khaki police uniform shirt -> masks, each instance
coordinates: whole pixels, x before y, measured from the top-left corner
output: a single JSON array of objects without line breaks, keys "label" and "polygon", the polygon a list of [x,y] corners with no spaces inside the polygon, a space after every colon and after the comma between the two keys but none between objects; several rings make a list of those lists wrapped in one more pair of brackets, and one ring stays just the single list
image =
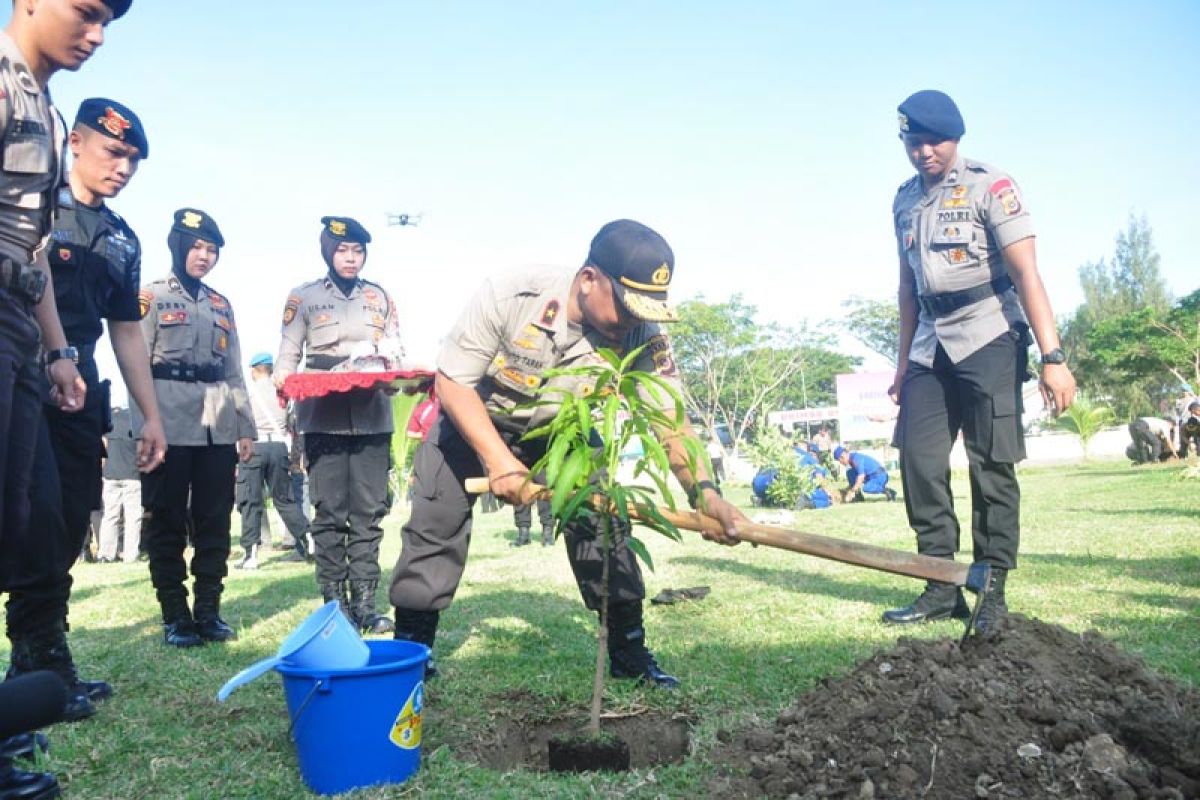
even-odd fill
[{"label": "khaki police uniform shirt", "polygon": [[[557,405],[512,410],[539,397],[535,391],[547,382],[543,372],[551,368],[603,363],[596,351],[603,346],[624,353],[647,344],[633,368],[658,374],[677,390],[681,389],[667,336],[658,323],[643,323],[634,328],[620,344],[611,342],[595,331],[570,323],[567,318],[569,293],[576,271],[536,270],[487,280],[444,341],[437,360],[438,370],[457,383],[475,388],[489,412],[525,422],[525,430],[545,423],[557,413]],[[582,397],[594,388],[577,376],[558,376],[549,385],[560,386]],[[546,395],[543,399],[552,401],[555,395]]]},{"label": "khaki police uniform shirt", "polygon": [[[207,365],[217,363],[223,366],[223,379],[217,382],[191,382],[154,378],[154,385],[165,434],[169,445],[191,446],[234,444],[240,438],[256,438],[256,429],[241,369],[241,353],[232,308],[226,298],[203,283],[195,300],[186,292],[176,277],[172,275],[144,286],[139,294],[143,333],[150,351],[151,364]],[[143,417],[135,402],[130,402],[135,414],[135,430],[140,433]]]},{"label": "khaki police uniform shirt", "polygon": [[67,130],[48,93],[37,82],[16,45],[6,32],[0,30],[0,128],[3,132],[2,152],[0,156],[0,254],[22,264],[32,264],[34,252],[49,232],[55,189],[65,181],[62,153]]},{"label": "khaki police uniform shirt", "polygon": [[[293,288],[285,305],[280,349],[276,362],[277,368],[289,373],[297,371],[302,355],[347,359],[360,342],[376,343],[385,338],[399,338],[399,324],[394,304],[382,286],[360,278],[347,298],[328,276]],[[391,433],[394,427],[390,397],[383,391],[356,390],[303,400],[296,404],[297,429],[303,433],[325,433],[347,435]],[[329,371],[307,365],[307,371]]]},{"label": "khaki police uniform shirt", "polygon": [[[1007,268],[1000,251],[1013,243],[1034,236],[1031,219],[1022,202],[1017,184],[1007,175],[988,165],[960,157],[943,181],[926,192],[918,174],[899,188],[892,207],[900,260],[913,270],[918,295],[933,295],[971,288],[1005,275]],[[990,296],[936,319],[921,309],[908,359],[924,366],[931,366],[939,342],[953,363],[958,363],[1014,326],[1026,321],[1014,289]]]}]

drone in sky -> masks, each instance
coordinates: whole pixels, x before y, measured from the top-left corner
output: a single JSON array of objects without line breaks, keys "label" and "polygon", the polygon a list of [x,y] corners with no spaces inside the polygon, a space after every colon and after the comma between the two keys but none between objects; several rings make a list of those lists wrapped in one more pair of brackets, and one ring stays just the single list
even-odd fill
[{"label": "drone in sky", "polygon": [[422,213],[411,214],[409,213],[388,213],[388,226],[418,226],[423,217]]}]

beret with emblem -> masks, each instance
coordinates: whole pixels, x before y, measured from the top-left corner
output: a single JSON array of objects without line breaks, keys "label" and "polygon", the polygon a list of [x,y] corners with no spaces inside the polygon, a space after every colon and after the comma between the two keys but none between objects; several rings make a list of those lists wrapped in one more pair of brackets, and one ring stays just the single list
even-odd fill
[{"label": "beret with emblem", "polygon": [[615,296],[633,316],[644,321],[657,322],[673,322],[678,320],[678,314],[667,302],[667,294],[674,269],[674,258],[672,250],[662,236],[645,225],[632,220],[617,220],[604,225],[591,241],[587,263],[601,270],[611,279]]},{"label": "beret with emblem", "polygon": [[354,219],[347,217],[326,216],[320,219],[325,231],[333,238],[339,241],[348,241],[363,244],[371,243],[371,236],[363,226]]},{"label": "beret with emblem", "polygon": [[902,133],[926,133],[944,137],[948,139],[959,139],[965,134],[965,125],[958,107],[948,95],[938,90],[927,89],[919,91],[911,95],[898,106],[899,127]]},{"label": "beret with emblem", "polygon": [[109,137],[137,147],[143,160],[148,157],[148,143],[144,128],[139,118],[126,106],[110,99],[97,97],[86,99],[81,103],[74,122],[75,127],[85,126]]},{"label": "beret with emblem", "polygon": [[214,244],[218,247],[224,247],[225,241],[215,221],[205,212],[192,208],[181,208],[174,213],[174,221],[170,231],[191,236]]}]

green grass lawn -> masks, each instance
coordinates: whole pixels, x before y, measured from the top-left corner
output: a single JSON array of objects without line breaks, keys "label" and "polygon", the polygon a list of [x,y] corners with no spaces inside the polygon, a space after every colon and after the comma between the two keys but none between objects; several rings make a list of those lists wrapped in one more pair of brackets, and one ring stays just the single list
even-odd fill
[{"label": "green grass lawn", "polygon": [[[511,513],[477,516],[471,556],[455,604],[444,615],[437,649],[442,676],[427,689],[422,770],[405,786],[363,791],[354,797],[704,797],[715,770],[708,756],[717,734],[753,716],[769,718],[822,677],[843,673],[873,650],[893,645],[901,632],[878,624],[882,609],[907,603],[921,587],[916,581],[766,548],[723,548],[686,533],[684,543],[648,539],[658,571],[645,574],[649,597],[664,588],[710,585],[713,593],[703,601],[647,609],[648,642],[665,668],[684,682],[674,694],[610,683],[606,707],[617,710],[644,707],[685,714],[693,721],[693,755],[682,764],[612,776],[551,776],[528,769],[502,773],[477,766],[465,755],[497,732],[496,718],[582,714],[590,696],[594,625],[577,594],[562,546],[510,549]],[[77,565],[70,638],[84,677],[106,677],[117,692],[91,720],[52,729],[53,750],[43,765],[57,773],[70,798],[292,798],[308,796],[298,774],[279,677],[271,673],[218,705],[214,694],[228,677],[251,662],[273,653],[286,634],[319,604],[311,566],[268,562],[257,572],[230,571],[223,615],[240,633],[237,643],[180,651],[163,646],[158,614],[145,565]],[[1009,607],[1077,631],[1094,628],[1170,676],[1200,685],[1200,482],[1180,480],[1181,467],[1128,468],[1124,463],[1105,462],[1079,467],[1023,470],[1024,526],[1021,568],[1009,578]],[[901,503],[872,502],[797,514],[797,529],[908,550],[914,546]],[[407,510],[400,506],[388,521],[382,557],[385,581],[399,548],[399,527]],[[902,633],[931,637],[958,636],[962,624],[945,622]],[[964,514],[969,506],[965,475],[955,475],[956,501]],[[748,507],[748,489],[733,489],[728,494]]]}]

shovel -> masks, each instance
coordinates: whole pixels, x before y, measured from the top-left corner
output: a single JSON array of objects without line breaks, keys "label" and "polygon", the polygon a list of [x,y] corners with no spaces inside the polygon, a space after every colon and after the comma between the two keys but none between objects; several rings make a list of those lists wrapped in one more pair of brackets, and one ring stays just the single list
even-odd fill
[{"label": "shovel", "polygon": [[[973,629],[981,606],[990,585],[991,566],[983,563],[961,564],[951,560],[931,557],[852,541],[748,522],[738,524],[739,539],[750,543],[791,551],[904,576],[949,584],[964,588],[977,596],[961,641],[965,641]],[[657,512],[678,528],[700,532],[720,533],[724,530],[719,520],[696,511],[679,511],[658,505]],[[480,494],[490,490],[487,478],[471,478],[464,481],[467,493]],[[643,519],[633,504],[629,506],[629,517]],[[542,496],[549,495],[549,489],[533,484]],[[594,503],[600,511],[605,510]]]}]

